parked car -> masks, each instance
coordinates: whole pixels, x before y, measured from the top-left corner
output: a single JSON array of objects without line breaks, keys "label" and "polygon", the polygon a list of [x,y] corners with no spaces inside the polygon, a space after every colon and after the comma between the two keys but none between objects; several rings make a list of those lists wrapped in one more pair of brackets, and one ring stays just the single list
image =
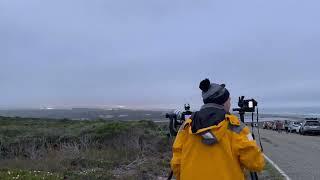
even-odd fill
[{"label": "parked car", "polygon": [[273,125],[276,124],[274,122],[270,122],[268,123],[268,127],[271,131],[273,129]]},{"label": "parked car", "polygon": [[276,130],[280,133],[285,129],[284,126],[284,122],[280,121],[276,121],[275,125],[276,123]]},{"label": "parked car", "polygon": [[304,120],[302,124],[300,129],[300,133],[303,135],[308,134],[320,134],[320,122],[316,120]]},{"label": "parked car", "polygon": [[263,124],[263,129],[272,129],[272,125],[271,122],[269,122],[265,121]]},{"label": "parked car", "polygon": [[272,130],[276,131],[277,129],[277,125],[276,127],[277,122],[274,122],[272,125]]},{"label": "parked car", "polygon": [[273,122],[264,122],[263,127],[265,129],[267,129],[272,130],[273,126]]},{"label": "parked car", "polygon": [[302,123],[301,122],[297,122],[291,121],[289,125],[289,131],[290,133],[294,132],[295,133],[299,133],[301,126]]},{"label": "parked car", "polygon": [[277,120],[273,122],[272,126],[272,130],[279,132],[282,132],[284,129],[284,123],[281,121]]}]

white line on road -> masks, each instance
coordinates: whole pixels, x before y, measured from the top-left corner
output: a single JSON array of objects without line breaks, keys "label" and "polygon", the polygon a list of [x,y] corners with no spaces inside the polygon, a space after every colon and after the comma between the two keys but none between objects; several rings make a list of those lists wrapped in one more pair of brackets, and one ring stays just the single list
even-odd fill
[{"label": "white line on road", "polygon": [[291,180],[291,179],[284,171],[280,169],[278,165],[274,163],[271,159],[264,154],[265,160],[266,158],[268,162],[273,166],[275,167],[273,168],[276,168],[283,177],[287,180]]}]

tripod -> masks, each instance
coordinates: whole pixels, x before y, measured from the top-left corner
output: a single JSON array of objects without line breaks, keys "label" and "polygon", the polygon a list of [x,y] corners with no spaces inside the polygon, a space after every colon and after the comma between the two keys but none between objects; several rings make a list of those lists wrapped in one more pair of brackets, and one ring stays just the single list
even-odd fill
[{"label": "tripod", "polygon": [[[244,123],[244,119],[245,111],[242,111],[244,110],[240,108],[236,108],[232,110],[234,111],[238,111],[240,116],[240,120]],[[250,174],[251,180],[258,180],[258,176],[256,172],[250,172]],[[253,129],[253,111],[252,113],[252,131]],[[254,132],[252,132],[252,136],[254,140],[255,139]]]}]

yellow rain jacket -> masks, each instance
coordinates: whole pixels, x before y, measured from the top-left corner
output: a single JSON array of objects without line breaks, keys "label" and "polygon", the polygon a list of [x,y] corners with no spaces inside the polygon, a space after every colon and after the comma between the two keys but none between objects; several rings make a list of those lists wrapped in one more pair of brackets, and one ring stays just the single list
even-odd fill
[{"label": "yellow rain jacket", "polygon": [[[206,180],[210,179],[223,180],[244,180],[245,178],[244,172],[247,170],[257,172],[262,171],[265,164],[263,154],[252,137],[249,128],[244,125],[236,116],[232,115],[217,113],[213,113],[209,110],[206,115],[200,117],[200,123],[194,124],[192,119],[188,119],[181,127],[174,143],[173,148],[173,157],[171,161],[171,167],[177,180]],[[214,145],[208,145],[203,143],[203,137],[200,135],[205,132],[211,132],[217,141]],[[220,116],[220,120],[216,118],[213,118],[212,123],[206,124],[204,119],[207,115],[209,119],[213,116]],[[199,126],[194,129],[193,126]]]}]

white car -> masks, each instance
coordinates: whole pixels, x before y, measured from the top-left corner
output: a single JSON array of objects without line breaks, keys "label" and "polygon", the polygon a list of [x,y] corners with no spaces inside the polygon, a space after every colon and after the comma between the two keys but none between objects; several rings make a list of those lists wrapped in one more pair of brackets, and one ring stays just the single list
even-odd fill
[{"label": "white car", "polygon": [[297,122],[291,121],[288,128],[289,132],[292,132],[299,133],[301,127],[301,123],[299,122]]}]

